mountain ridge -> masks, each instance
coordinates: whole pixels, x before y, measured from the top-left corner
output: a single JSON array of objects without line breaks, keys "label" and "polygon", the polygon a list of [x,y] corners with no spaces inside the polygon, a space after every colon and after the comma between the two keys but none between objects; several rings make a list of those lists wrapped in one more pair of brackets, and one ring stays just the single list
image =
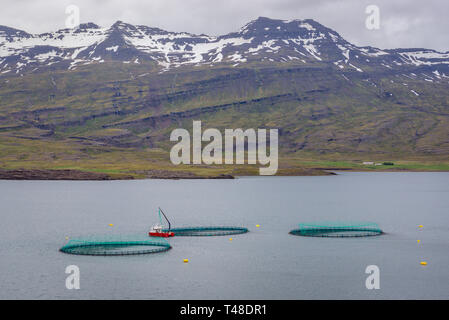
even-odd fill
[{"label": "mountain ridge", "polygon": [[438,66],[437,71],[444,75],[449,74],[449,52],[440,52],[431,49],[417,48],[393,49],[381,49],[370,46],[359,47],[348,42],[335,31],[312,19],[281,20],[260,17],[246,24],[237,31],[217,36],[199,35],[183,32],[172,32],[157,28],[117,21],[108,28],[103,28],[92,22],[84,23],[73,29],[64,29],[34,35],[18,29],[0,26],[0,72],[5,73],[12,72],[21,73],[49,66],[56,67],[61,61],[64,68],[73,69],[77,66],[113,60],[125,63],[135,63],[146,62],[155,64],[155,70],[161,71],[188,65],[189,67],[203,65],[214,66],[224,64],[235,66],[251,63],[282,63],[287,62],[306,63],[332,63],[335,67],[363,72],[368,68],[398,69],[402,66]]},{"label": "mountain ridge", "polygon": [[[398,49],[384,50],[369,46],[359,47],[348,42],[335,31],[312,20],[278,20],[261,17],[246,24],[236,31],[220,36],[197,35],[117,22],[107,29],[92,23],[81,24],[78,29],[62,29],[55,32],[32,35],[13,28],[0,27],[0,166],[14,168],[84,168],[99,170],[120,168],[126,174],[154,169],[172,170],[167,152],[172,145],[168,138],[174,128],[191,128],[193,120],[201,120],[205,128],[279,128],[279,148],[282,166],[298,166],[297,159],[359,161],[372,159],[394,161],[398,159],[446,162],[449,149],[449,54],[429,49]],[[152,167],[153,156],[160,163]],[[219,172],[233,174],[233,168]]]}]

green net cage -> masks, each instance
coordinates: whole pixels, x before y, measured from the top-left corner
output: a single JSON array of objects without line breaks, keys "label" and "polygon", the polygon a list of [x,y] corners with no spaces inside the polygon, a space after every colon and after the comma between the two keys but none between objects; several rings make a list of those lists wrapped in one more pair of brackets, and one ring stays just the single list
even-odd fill
[{"label": "green net cage", "polygon": [[157,239],[151,238],[145,235],[106,235],[102,236],[92,236],[70,239],[64,246],[60,248],[60,251],[65,253],[79,255],[104,256],[136,255],[157,253],[167,251],[171,248],[170,244],[164,239]]},{"label": "green net cage", "polygon": [[295,235],[301,236],[318,237],[364,237],[381,235],[383,232],[379,227],[377,223],[369,222],[323,222],[319,223],[303,223],[299,224],[299,228],[291,231],[290,230],[290,234]]},{"label": "green net cage", "polygon": [[[219,236],[232,235],[241,234],[249,232],[248,228],[241,227],[228,227],[213,226],[209,227],[190,227],[172,228],[171,230],[175,236]],[[167,229],[163,231],[169,231]]]}]

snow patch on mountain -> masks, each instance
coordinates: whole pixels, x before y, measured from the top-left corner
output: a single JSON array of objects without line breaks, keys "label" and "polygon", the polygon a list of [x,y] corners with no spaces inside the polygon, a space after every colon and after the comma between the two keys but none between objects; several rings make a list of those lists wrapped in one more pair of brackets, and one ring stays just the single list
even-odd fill
[{"label": "snow patch on mountain", "polygon": [[439,66],[449,65],[449,54],[427,49],[406,49],[384,50],[372,47],[358,47],[348,42],[337,33],[313,20],[278,20],[260,17],[244,25],[239,31],[221,36],[196,35],[184,32],[171,32],[156,28],[129,24],[119,21],[108,28],[102,28],[92,23],[85,24],[73,29],[64,29],[54,32],[33,35],[17,29],[0,26],[0,72],[4,73],[31,70],[54,65],[60,65],[71,70],[83,65],[114,60],[134,64],[153,62],[163,70],[188,65],[196,66],[224,64],[235,66],[245,63],[262,62],[299,63],[303,64],[326,63],[343,72],[364,72],[365,67],[398,70],[406,66],[423,67],[432,66],[431,75],[419,76],[431,80],[443,80],[449,72]]},{"label": "snow patch on mountain", "polygon": [[449,53],[440,53],[433,50],[420,50],[418,51],[407,51],[399,52],[399,54],[408,64],[412,64],[417,66],[426,65],[445,64],[449,64]]}]

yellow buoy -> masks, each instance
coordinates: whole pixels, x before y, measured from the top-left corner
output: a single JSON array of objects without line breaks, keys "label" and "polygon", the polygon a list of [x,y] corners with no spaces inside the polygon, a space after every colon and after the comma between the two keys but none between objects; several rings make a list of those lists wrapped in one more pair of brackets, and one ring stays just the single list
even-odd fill
[{"label": "yellow buoy", "polygon": [[420,243],[420,240],[417,240],[417,243]]},{"label": "yellow buoy", "polygon": [[427,265],[427,262],[423,261],[421,261],[420,264],[423,265]]},{"label": "yellow buoy", "polygon": [[419,228],[423,228],[423,225],[419,225]]},{"label": "yellow buoy", "polygon": [[188,263],[190,261],[188,259],[184,259],[183,261],[184,263]]},{"label": "yellow buoy", "polygon": [[232,239],[234,238],[229,238],[230,241],[234,240]]},{"label": "yellow buoy", "polygon": [[257,224],[256,227],[259,228],[260,226],[261,225]]},{"label": "yellow buoy", "polygon": [[109,226],[113,226],[113,224],[109,224]]}]

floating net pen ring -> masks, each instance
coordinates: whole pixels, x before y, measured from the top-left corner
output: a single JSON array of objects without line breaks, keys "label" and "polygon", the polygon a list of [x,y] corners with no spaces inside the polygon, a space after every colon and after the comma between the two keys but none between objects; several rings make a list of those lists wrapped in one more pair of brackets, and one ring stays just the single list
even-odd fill
[{"label": "floating net pen ring", "polygon": [[318,237],[336,237],[340,238],[345,237],[362,237],[377,236],[383,234],[383,232],[376,223],[340,223],[332,222],[330,223],[320,223],[316,224],[306,223],[299,224],[299,228],[290,231],[290,234],[299,236]]},{"label": "floating net pen ring", "polygon": [[165,241],[155,241],[147,237],[142,240],[129,240],[99,239],[95,240],[91,239],[74,239],[70,241],[59,250],[65,253],[79,255],[104,256],[137,255],[158,253],[167,251],[171,249],[171,247],[169,243]]},{"label": "floating net pen ring", "polygon": [[248,228],[238,227],[181,227],[179,228],[174,228],[170,229],[174,234],[176,236],[217,236],[232,235],[241,234],[249,232]]}]

